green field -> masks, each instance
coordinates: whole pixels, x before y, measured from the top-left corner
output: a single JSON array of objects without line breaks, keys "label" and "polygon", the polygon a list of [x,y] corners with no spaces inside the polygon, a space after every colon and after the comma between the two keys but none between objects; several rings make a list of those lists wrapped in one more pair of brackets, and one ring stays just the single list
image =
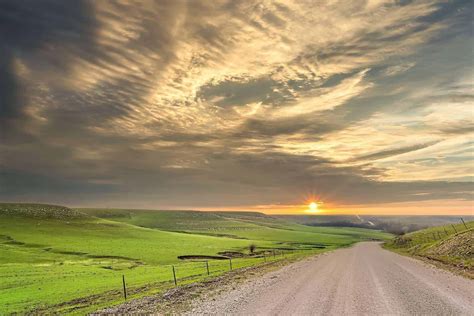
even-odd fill
[{"label": "green field", "polygon": [[385,247],[400,253],[418,257],[423,257],[456,269],[467,276],[474,277],[474,221],[470,222],[444,225],[429,228],[396,237],[385,244]]},{"label": "green field", "polygon": [[[376,231],[357,228],[312,227],[291,223],[258,213],[214,213],[186,211],[106,210],[100,209],[72,210],[67,208],[55,206],[16,204],[0,204],[0,315],[16,312],[69,313],[81,314],[121,302],[122,275],[125,275],[131,298],[163,291],[173,286],[171,265],[175,265],[179,284],[201,280],[207,276],[204,260],[182,262],[177,257],[183,255],[214,255],[234,253],[233,269],[258,264],[266,260],[275,260],[278,256],[296,256],[343,247],[361,240],[390,238],[390,235]],[[210,276],[221,274],[229,269],[228,260],[209,260]],[[250,254],[248,247],[253,244],[257,247],[255,253]],[[277,254],[275,258],[271,255],[275,249]]]},{"label": "green field", "polygon": [[312,227],[289,222],[260,213],[242,212],[214,212],[178,211],[130,210],[81,209],[81,211],[93,216],[143,227],[169,231],[199,234],[237,239],[245,239],[261,241],[278,242],[287,244],[294,243],[299,244],[308,242],[316,244],[321,243],[327,246],[335,246],[348,245],[361,238],[385,238],[390,235],[373,230],[354,228]]}]

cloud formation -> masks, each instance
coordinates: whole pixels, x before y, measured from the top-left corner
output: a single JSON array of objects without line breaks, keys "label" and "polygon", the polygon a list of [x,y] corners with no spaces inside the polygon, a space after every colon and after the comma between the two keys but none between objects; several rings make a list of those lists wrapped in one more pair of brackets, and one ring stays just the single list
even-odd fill
[{"label": "cloud formation", "polygon": [[145,207],[249,207],[269,204],[291,205],[300,203],[302,195],[312,192],[335,205],[366,205],[439,199],[465,202],[466,210],[472,210],[472,162],[473,110],[472,23],[473,5],[468,1],[330,1],[244,1],[78,1],[73,5],[55,1],[7,1],[0,2],[0,58],[1,199],[56,202],[77,205],[105,205]]}]

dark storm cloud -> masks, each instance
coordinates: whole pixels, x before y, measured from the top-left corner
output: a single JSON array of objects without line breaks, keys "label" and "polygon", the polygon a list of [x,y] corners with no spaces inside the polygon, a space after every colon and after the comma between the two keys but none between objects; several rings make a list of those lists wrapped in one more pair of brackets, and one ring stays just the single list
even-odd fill
[{"label": "dark storm cloud", "polygon": [[23,53],[29,53],[26,49],[34,50],[44,47],[49,43],[60,42],[67,40],[78,43],[91,44],[92,39],[95,27],[94,13],[89,1],[76,1],[72,3],[67,3],[49,0],[33,1],[12,1],[6,0],[1,2],[0,7],[0,22],[2,41],[2,46],[11,50],[21,51]]},{"label": "dark storm cloud", "polygon": [[16,56],[27,56],[37,54],[41,56],[39,61],[63,71],[68,66],[67,62],[62,60],[58,55],[54,59],[47,53],[43,55],[44,51],[54,51],[58,44],[61,48],[68,45],[75,45],[85,47],[93,46],[93,33],[95,26],[92,9],[87,1],[78,1],[71,3],[63,3],[56,1],[11,1],[7,0],[0,3],[0,49],[1,53],[0,70],[0,102],[1,107],[0,118],[10,118],[20,115],[25,102],[20,83],[15,72],[14,64]]},{"label": "dark storm cloud", "polygon": [[2,55],[2,59],[0,62],[0,118],[8,118],[18,116],[20,111],[21,101],[21,96],[19,84],[16,79],[12,63],[11,64],[10,60],[6,52]]},{"label": "dark storm cloud", "polygon": [[[146,1],[138,5],[108,1],[1,1],[0,6],[0,67],[1,179],[0,198],[77,204],[104,205],[110,201],[143,207],[186,205],[190,207],[291,203],[304,192],[317,192],[329,200],[350,204],[413,201],[424,199],[469,199],[470,183],[440,180],[437,173],[429,180],[402,181],[405,171],[397,167],[428,163],[424,156],[387,165],[377,162],[383,158],[397,159],[400,154],[416,155],[421,151],[444,145],[440,150],[446,161],[466,161],[458,146],[463,146],[461,140],[452,138],[472,133],[472,124],[453,115],[451,120],[444,120],[447,104],[471,105],[472,88],[463,80],[470,72],[469,31],[472,4],[465,2],[441,3],[407,2],[403,6],[387,2],[380,6],[362,1],[337,6],[309,3],[267,4],[262,2]],[[403,142],[382,127],[400,125],[406,126]]]}]

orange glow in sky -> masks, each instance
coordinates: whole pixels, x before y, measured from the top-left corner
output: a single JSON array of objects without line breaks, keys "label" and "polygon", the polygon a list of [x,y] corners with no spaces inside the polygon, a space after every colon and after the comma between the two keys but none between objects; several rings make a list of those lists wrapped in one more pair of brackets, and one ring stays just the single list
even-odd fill
[{"label": "orange glow in sky", "polygon": [[319,212],[318,211],[318,204],[315,202],[311,202],[308,206],[308,212],[313,213]]},{"label": "orange glow in sky", "polygon": [[201,210],[244,211],[252,211],[261,212],[267,214],[274,214],[307,215],[311,214],[316,215],[406,215],[474,215],[474,206],[471,201],[435,200],[411,202],[389,203],[366,205],[338,205],[334,203],[324,202],[315,199],[307,201],[303,204],[286,205],[280,204],[248,206],[243,206],[228,208],[207,208]]}]

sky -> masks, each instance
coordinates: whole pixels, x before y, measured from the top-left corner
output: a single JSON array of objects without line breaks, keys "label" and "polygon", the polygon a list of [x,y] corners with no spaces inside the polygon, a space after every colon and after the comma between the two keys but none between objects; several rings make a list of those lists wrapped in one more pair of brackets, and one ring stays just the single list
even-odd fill
[{"label": "sky", "polygon": [[99,1],[1,0],[0,11],[0,201],[39,202],[81,207],[222,210],[256,210],[268,213],[304,213],[312,200],[323,214],[474,214],[473,191],[474,158],[473,23],[474,6],[472,1],[386,1],[382,0],[320,1]]}]

